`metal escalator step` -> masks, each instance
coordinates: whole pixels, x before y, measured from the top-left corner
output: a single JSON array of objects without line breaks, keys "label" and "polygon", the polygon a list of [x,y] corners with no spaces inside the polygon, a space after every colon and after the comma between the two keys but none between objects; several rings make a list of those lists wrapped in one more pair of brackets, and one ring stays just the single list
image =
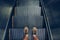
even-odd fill
[{"label": "metal escalator step", "polygon": [[12,27],[16,28],[20,28],[26,26],[24,25],[28,25],[28,18],[25,16],[21,17],[20,15],[20,17],[16,16],[13,18],[13,24],[14,26]]},{"label": "metal escalator step", "polygon": [[25,25],[27,25],[31,28],[34,26],[38,26],[36,27],[41,28],[43,27],[43,16],[33,16],[29,17],[25,16],[14,16],[13,20],[14,18],[13,22],[14,26],[14,28],[19,28],[23,27],[23,29]]},{"label": "metal escalator step", "polygon": [[45,28],[40,28],[42,29],[38,29],[37,33],[39,40],[45,40],[45,35],[46,37],[45,32]]},{"label": "metal escalator step", "polygon": [[41,16],[41,7],[35,6],[22,6],[24,7],[19,6],[15,8],[15,9],[16,16]]},{"label": "metal escalator step", "polygon": [[[9,35],[10,35],[9,38],[11,40],[23,40],[23,38],[24,34],[23,29],[10,29],[9,32],[10,30]],[[43,27],[42,29],[38,29],[37,34],[37,35],[39,38],[39,40],[45,40],[45,29]],[[29,29],[29,40],[33,39],[32,38],[32,29]]]},{"label": "metal escalator step", "polygon": [[3,38],[4,30],[0,29],[0,40],[4,39]]},{"label": "metal escalator step", "polygon": [[43,26],[43,16],[30,16],[28,19],[28,21],[29,27],[33,28],[33,26],[37,26],[38,28],[42,28]]}]

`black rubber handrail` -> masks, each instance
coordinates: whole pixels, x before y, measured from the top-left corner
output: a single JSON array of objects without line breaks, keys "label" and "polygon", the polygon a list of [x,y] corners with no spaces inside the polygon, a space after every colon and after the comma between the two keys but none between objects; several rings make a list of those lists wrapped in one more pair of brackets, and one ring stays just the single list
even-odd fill
[{"label": "black rubber handrail", "polygon": [[45,20],[47,32],[48,34],[49,40],[53,40],[53,39],[50,27],[49,21],[46,13],[44,4],[43,0],[39,0],[41,1],[41,4],[43,12],[43,16]]}]

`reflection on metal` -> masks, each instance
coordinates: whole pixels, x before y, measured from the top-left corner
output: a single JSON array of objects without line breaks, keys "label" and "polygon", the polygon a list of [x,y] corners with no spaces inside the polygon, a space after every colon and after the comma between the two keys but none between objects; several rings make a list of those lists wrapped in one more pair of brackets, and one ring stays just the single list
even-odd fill
[{"label": "reflection on metal", "polygon": [[12,16],[12,29],[14,26],[14,16]]},{"label": "reflection on metal", "polygon": [[15,6],[14,15],[15,17],[16,15],[17,11],[16,13],[16,8]]}]

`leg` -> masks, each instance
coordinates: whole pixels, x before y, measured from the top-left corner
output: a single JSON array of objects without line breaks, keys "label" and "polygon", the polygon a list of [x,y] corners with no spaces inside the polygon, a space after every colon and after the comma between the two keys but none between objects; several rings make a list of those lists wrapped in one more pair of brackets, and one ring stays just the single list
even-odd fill
[{"label": "leg", "polygon": [[23,40],[28,40],[28,28],[27,25],[24,29],[24,33],[25,35]]},{"label": "leg", "polygon": [[24,40],[28,40],[28,34],[26,34],[24,38]]},{"label": "leg", "polygon": [[35,27],[33,27],[33,39],[35,40],[39,40],[36,34],[37,30],[37,28]]}]

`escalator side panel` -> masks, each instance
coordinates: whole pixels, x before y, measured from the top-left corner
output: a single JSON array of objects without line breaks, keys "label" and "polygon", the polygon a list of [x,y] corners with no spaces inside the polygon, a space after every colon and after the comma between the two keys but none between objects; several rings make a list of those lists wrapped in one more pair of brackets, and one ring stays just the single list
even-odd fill
[{"label": "escalator side panel", "polygon": [[12,9],[12,7],[8,7],[4,6],[6,7],[0,6],[0,28],[4,28],[4,30],[8,22]]},{"label": "escalator side panel", "polygon": [[0,40],[2,40],[4,32],[4,30],[2,29],[0,29]]}]

